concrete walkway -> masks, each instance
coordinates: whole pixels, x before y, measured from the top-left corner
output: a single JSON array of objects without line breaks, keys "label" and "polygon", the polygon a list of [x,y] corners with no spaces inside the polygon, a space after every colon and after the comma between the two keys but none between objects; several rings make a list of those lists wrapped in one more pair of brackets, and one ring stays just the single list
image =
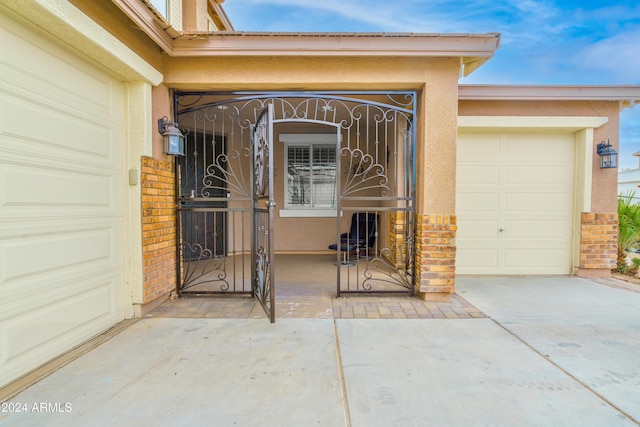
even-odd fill
[{"label": "concrete walkway", "polygon": [[458,278],[458,293],[490,318],[446,319],[278,319],[274,326],[262,319],[172,318],[145,318],[2,405],[5,410],[27,409],[22,413],[0,412],[0,426],[56,425],[63,426],[182,426],[603,426],[635,426],[640,418],[640,294],[576,278]]}]

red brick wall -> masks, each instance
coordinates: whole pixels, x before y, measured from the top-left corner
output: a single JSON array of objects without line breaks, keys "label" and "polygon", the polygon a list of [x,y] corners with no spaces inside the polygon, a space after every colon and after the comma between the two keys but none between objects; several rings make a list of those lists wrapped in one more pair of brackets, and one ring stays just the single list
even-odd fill
[{"label": "red brick wall", "polygon": [[580,257],[580,269],[603,269],[610,270],[616,268],[617,252],[618,218],[617,213],[582,213],[581,218]]},{"label": "red brick wall", "polygon": [[457,228],[456,215],[437,214],[439,215],[417,215],[416,248],[416,282],[417,290],[425,300],[448,300],[450,296],[455,290],[455,262],[456,252],[455,239]]},{"label": "red brick wall", "polygon": [[143,289],[143,303],[148,303],[162,296],[175,289],[176,283],[176,231],[175,182],[174,163],[170,161],[161,161],[147,157],[143,157],[141,178],[142,190],[142,212],[143,234],[142,239],[144,264],[143,269],[144,278]]}]

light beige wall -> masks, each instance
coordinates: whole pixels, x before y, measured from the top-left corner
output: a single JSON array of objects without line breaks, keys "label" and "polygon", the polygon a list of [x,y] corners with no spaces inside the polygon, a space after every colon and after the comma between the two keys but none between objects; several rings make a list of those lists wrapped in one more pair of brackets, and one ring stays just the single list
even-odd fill
[{"label": "light beige wall", "polygon": [[600,159],[596,152],[595,146],[598,142],[610,140],[613,147],[619,152],[619,103],[614,101],[468,101],[459,101],[459,116],[575,116],[608,117],[608,122],[600,127],[594,130],[591,208],[592,212],[615,212],[617,208],[616,196],[617,192],[617,174],[615,170],[598,168]]}]

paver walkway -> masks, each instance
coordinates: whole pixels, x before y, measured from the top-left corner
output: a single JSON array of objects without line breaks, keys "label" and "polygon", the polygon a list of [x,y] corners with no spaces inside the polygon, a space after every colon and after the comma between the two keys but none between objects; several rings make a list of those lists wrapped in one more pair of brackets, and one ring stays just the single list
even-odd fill
[{"label": "paver walkway", "polygon": [[[459,295],[453,294],[450,302],[427,302],[416,297],[400,296],[349,296],[334,298],[328,296],[312,297],[286,297],[276,302],[276,316],[280,318],[387,319],[456,319],[483,318],[487,316]],[[166,318],[219,318],[240,319],[265,318],[264,313],[259,303],[249,297],[237,296],[224,296],[222,297],[190,297],[168,300],[147,315],[147,317]]]}]

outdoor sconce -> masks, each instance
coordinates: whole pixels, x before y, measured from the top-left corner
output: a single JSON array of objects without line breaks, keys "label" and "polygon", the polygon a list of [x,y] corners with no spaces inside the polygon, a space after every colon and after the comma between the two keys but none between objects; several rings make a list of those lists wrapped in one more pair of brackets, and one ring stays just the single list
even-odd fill
[{"label": "outdoor sconce", "polygon": [[158,132],[163,135],[163,139],[164,153],[168,155],[179,156],[184,155],[184,136],[177,127],[178,123],[170,121],[166,116],[158,119]]},{"label": "outdoor sconce", "polygon": [[617,168],[617,159],[618,153],[612,148],[610,143],[603,141],[597,145],[597,153],[600,157],[600,168],[603,169],[613,168]]}]

